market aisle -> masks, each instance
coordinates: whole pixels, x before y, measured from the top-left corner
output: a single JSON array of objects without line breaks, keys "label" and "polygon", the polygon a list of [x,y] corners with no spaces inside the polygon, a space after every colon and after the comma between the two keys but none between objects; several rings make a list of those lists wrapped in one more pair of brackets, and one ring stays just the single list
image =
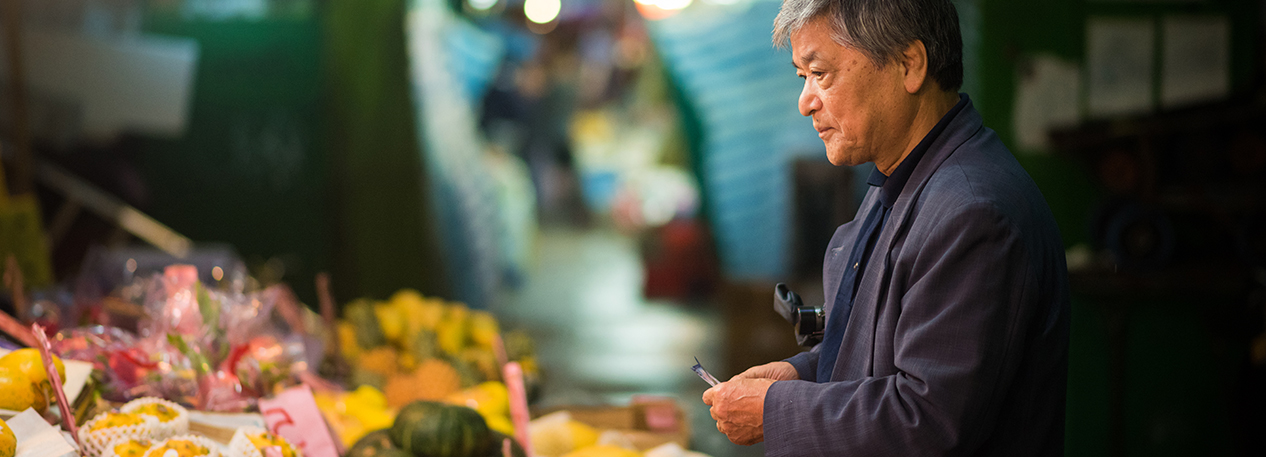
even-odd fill
[{"label": "market aisle", "polygon": [[635,240],[608,228],[580,229],[545,227],[539,235],[534,270],[527,272],[525,284],[495,310],[508,328],[524,328],[535,339],[540,365],[546,377],[538,406],[624,404],[635,394],[671,395],[687,410],[694,437],[693,448],[716,457],[763,456],[763,446],[745,447],[734,445],[714,429],[715,425],[700,397],[707,385],[689,370],[696,356],[707,365],[721,366],[723,323],[716,307],[691,306],[642,298],[643,271]]}]

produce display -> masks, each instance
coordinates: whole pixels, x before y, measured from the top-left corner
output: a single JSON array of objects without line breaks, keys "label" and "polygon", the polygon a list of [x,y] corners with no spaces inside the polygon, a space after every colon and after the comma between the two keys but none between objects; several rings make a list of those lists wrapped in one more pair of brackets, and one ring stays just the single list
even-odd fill
[{"label": "produce display", "polygon": [[93,362],[100,376],[101,394],[107,400],[121,402],[143,397],[156,397],[208,411],[241,411],[251,408],[256,400],[297,383],[297,376],[312,366],[305,351],[311,338],[293,324],[277,317],[285,309],[298,309],[293,297],[283,285],[248,293],[208,288],[199,281],[196,268],[186,265],[172,265],[161,274],[138,278],[124,288],[132,306],[144,312],[135,330],[97,325],[63,330],[52,340],[53,352],[73,359]]},{"label": "produce display", "polygon": [[[468,407],[479,413],[488,428],[510,436],[514,431],[509,416],[508,393],[501,379],[496,345],[500,337],[500,324],[489,312],[469,310],[465,305],[424,297],[416,291],[405,289],[393,294],[386,302],[363,299],[347,304],[336,327],[342,354],[351,366],[350,384],[357,386],[351,393],[320,393],[316,395],[318,405],[345,445],[351,447],[371,431],[391,426],[400,409],[415,402],[439,402]],[[531,343],[522,334],[507,335],[506,350],[508,358],[524,365],[533,383],[539,376]]]},{"label": "produce display", "polygon": [[[362,298],[344,306],[344,317],[336,326],[343,357],[352,364],[351,383],[355,385],[371,385],[385,392],[390,406],[397,408],[416,400],[438,400],[459,390],[482,382],[500,380],[500,370],[495,346],[500,334],[500,324],[490,312],[469,310],[465,305],[424,297],[416,291],[405,289],[396,293],[385,303]],[[536,363],[529,344],[524,348],[507,343],[508,360],[518,361],[532,377],[537,375]]]},{"label": "produce display", "polygon": [[[109,311],[75,313],[102,319],[88,326],[65,328],[50,338],[51,361],[61,383],[67,382],[63,357],[92,363],[92,374],[68,412],[78,427],[74,436],[84,457],[304,457],[306,442],[286,433],[325,434],[341,445],[344,457],[525,457],[529,454],[515,436],[530,437],[532,455],[543,457],[697,457],[680,447],[654,447],[630,437],[629,431],[578,420],[564,410],[528,421],[525,406],[539,389],[540,377],[532,340],[521,332],[502,333],[501,323],[490,313],[403,289],[384,301],[363,298],[343,305],[342,318],[320,317],[295,300],[286,288],[276,286],[253,292],[209,288],[201,283],[193,266],[174,265],[157,275],[137,278],[108,299],[140,311],[128,328],[110,326]],[[0,408],[16,411],[32,410],[50,424],[64,422],[47,369],[38,349],[23,347],[0,358]],[[206,422],[195,428],[195,419],[210,412],[245,414],[255,424],[269,423],[271,430],[250,425],[224,426]],[[0,420],[0,457],[32,457],[15,454],[20,438]],[[321,414],[267,411],[296,391],[304,394],[296,398]],[[280,429],[273,422],[301,418],[318,420],[305,431],[296,426]],[[527,428],[517,430],[511,414],[513,403],[518,419]],[[502,378],[503,367],[514,382],[510,390]],[[334,450],[323,450],[312,457],[336,457]]]}]

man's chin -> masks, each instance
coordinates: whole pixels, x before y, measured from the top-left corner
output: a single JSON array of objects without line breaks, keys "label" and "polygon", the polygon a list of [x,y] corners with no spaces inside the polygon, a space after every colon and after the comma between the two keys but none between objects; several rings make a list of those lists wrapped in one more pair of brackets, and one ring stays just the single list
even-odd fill
[{"label": "man's chin", "polygon": [[842,156],[828,153],[827,156],[828,160],[832,165],[839,166],[853,166],[860,165],[860,163],[856,163],[852,158]]}]

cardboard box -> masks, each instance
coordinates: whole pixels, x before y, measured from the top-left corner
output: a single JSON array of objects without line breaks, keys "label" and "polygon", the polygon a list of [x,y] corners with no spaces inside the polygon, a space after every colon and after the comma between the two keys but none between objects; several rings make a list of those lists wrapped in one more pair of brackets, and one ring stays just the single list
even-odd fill
[{"label": "cardboard box", "polygon": [[560,411],[567,411],[574,420],[584,423],[601,431],[613,430],[621,433],[640,450],[644,451],[666,443],[673,442],[684,448],[689,448],[690,434],[689,423],[682,408],[671,398],[655,397],[635,397],[632,403],[626,406],[568,406],[551,408],[533,416],[537,417]]}]

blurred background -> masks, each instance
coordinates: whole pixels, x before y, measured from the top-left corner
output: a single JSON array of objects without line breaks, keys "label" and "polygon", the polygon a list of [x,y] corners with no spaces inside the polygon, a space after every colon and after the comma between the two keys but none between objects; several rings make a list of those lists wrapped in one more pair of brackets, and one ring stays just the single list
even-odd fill
[{"label": "blurred background", "polygon": [[[403,287],[493,313],[505,328],[520,328],[535,340],[543,382],[532,407],[620,404],[643,394],[672,397],[687,411],[691,448],[716,456],[758,456],[762,446],[736,447],[718,433],[699,397],[707,386],[690,371],[695,356],[719,378],[798,352],[790,326],[771,310],[773,284],[785,281],[809,303],[822,303],[822,254],[834,228],[854,217],[869,167],[833,168],[810,123],[795,109],[801,82],[769,36],[780,2],[769,0],[0,0],[0,143],[6,192],[0,192],[0,251],[16,261],[39,308],[23,312],[68,328],[77,323],[54,310],[84,294],[104,294],[123,277],[175,261],[197,265],[205,283],[289,284],[301,302],[317,307],[316,273],[328,272],[336,302],[386,298]],[[965,93],[1036,181],[1057,218],[1067,251],[1074,294],[1067,413],[1067,456],[1266,455],[1266,9],[1260,1],[1206,0],[956,0],[964,42]]]}]

